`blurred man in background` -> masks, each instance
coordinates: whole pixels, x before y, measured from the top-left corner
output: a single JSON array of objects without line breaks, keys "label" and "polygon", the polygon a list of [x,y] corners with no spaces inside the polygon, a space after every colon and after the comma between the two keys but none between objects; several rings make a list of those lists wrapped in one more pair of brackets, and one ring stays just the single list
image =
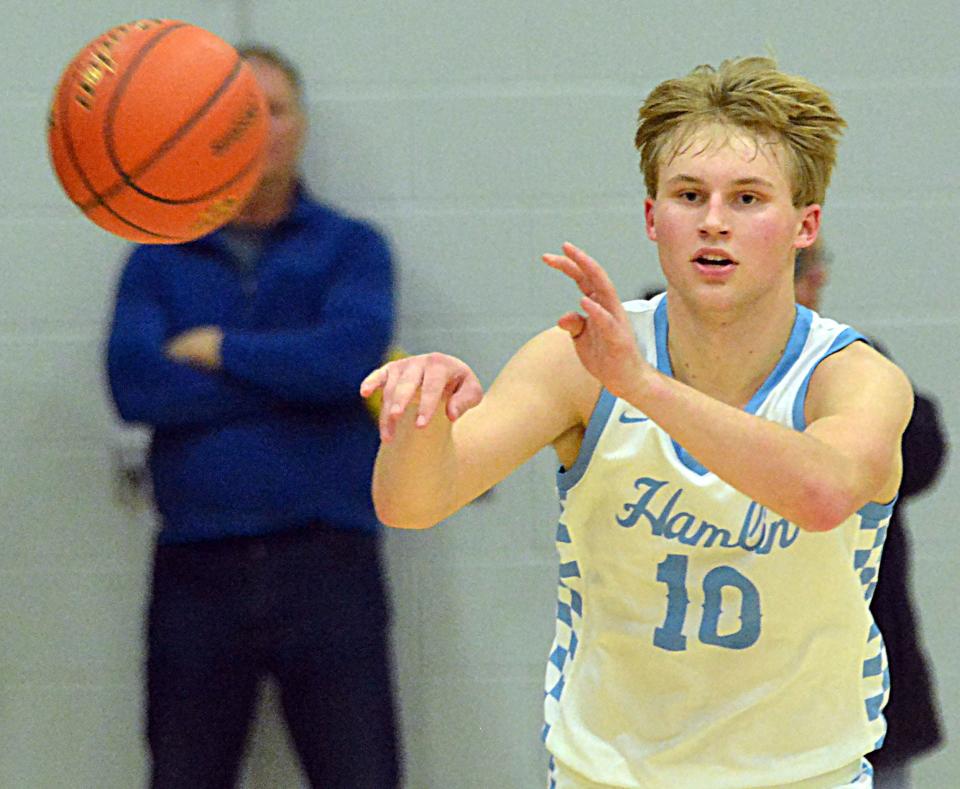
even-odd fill
[{"label": "blurred man in background", "polygon": [[315,201],[300,182],[299,163],[307,130],[299,73],[282,55],[266,47],[240,48],[263,88],[272,119],[264,175],[236,222],[187,245],[135,247],[120,279],[108,349],[109,381],[122,419],[151,426],[150,474],[160,520],[148,613],[147,736],[152,757],[152,786],[161,789],[223,788],[235,785],[261,679],[272,674],[280,689],[283,711],[304,771],[314,787],[347,789],[392,788],[399,783],[387,634],[388,613],[379,555],[378,525],[369,495],[378,434],[357,392],[364,373],[381,362],[388,348],[394,319],[392,265],[388,247],[378,231]]}]

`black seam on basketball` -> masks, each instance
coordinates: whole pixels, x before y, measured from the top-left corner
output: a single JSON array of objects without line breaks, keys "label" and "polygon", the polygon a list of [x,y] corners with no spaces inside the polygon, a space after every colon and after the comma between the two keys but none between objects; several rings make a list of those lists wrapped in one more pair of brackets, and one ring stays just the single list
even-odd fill
[{"label": "black seam on basketball", "polygon": [[188,26],[184,23],[177,23],[156,33],[136,54],[122,75],[115,90],[107,109],[104,127],[105,141],[108,151],[108,155],[115,168],[120,174],[122,178],[100,193],[90,189],[96,197],[94,201],[79,206],[85,213],[100,204],[104,204],[104,200],[116,196],[128,184],[124,173],[116,166],[112,149],[112,140],[106,137],[111,121],[111,117],[117,93],[126,86],[137,66],[152,49],[162,40],[176,30]]},{"label": "black seam on basketball", "polygon": [[[121,165],[115,151],[113,127],[116,110],[129,81],[136,70],[133,64],[124,74],[111,99],[106,112],[104,135],[107,153],[114,168],[121,177],[122,182],[143,196],[158,202],[170,202],[176,204],[195,202],[203,198],[197,197],[176,201],[168,200],[142,189],[133,180],[140,177],[155,164],[202,119],[211,106],[216,103],[238,76],[244,61],[238,56],[231,71],[217,88],[186,122],[182,125],[166,140],[132,173],[127,173]],[[226,187],[220,186],[210,194],[215,194]]]},{"label": "black seam on basketball", "polygon": [[131,228],[153,237],[174,242],[182,241],[182,238],[160,234],[138,225],[117,212],[109,205],[104,200],[94,187],[80,163],[77,156],[72,137],[69,119],[66,109],[69,103],[66,98],[67,94],[64,90],[60,97],[57,111],[60,122],[63,144],[68,157],[83,184],[90,193],[96,197],[96,201],[90,206],[86,206],[76,201],[72,201],[86,214],[96,206],[101,206],[110,214],[118,220]]},{"label": "black seam on basketball", "polygon": [[168,205],[184,205],[202,201],[210,198],[224,191],[247,174],[258,163],[260,156],[259,151],[233,176],[225,182],[202,194],[182,199],[170,199],[151,194],[139,188],[133,183],[127,184],[130,188],[142,195],[149,198],[155,202]]}]

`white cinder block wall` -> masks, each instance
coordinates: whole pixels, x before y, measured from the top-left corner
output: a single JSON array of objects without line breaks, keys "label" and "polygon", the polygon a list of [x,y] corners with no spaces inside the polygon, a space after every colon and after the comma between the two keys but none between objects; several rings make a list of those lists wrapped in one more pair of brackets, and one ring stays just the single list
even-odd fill
[{"label": "white cinder block wall", "polygon": [[[233,40],[252,37],[281,45],[303,68],[313,127],[305,171],[317,193],[379,223],[392,239],[400,271],[401,340],[412,351],[443,349],[471,360],[486,383],[518,345],[574,303],[576,294],[538,259],[566,239],[577,241],[608,266],[624,297],[659,281],[654,249],[642,233],[642,184],[631,143],[636,106],[657,81],[730,55],[774,52],[785,69],[805,74],[832,89],[850,125],[827,206],[825,232],[836,258],[824,311],[881,338],[919,386],[938,395],[954,442],[960,435],[956,300],[960,285],[956,256],[960,151],[955,139],[960,113],[960,14],[952,0],[922,3],[584,2],[306,2],[84,0],[26,4],[2,0],[5,22],[0,37],[7,64],[0,77],[3,173],[0,220],[0,402],[4,416],[0,489],[0,786],[18,789],[125,788],[142,785],[146,762],[141,741],[141,627],[150,543],[149,522],[119,506],[111,473],[112,416],[101,377],[100,349],[123,244],[84,221],[61,195],[47,165],[44,140],[46,106],[58,72],[80,45],[110,25],[148,15],[183,18]],[[410,789],[525,789],[542,785],[545,760],[538,740],[543,666],[552,629],[554,582],[552,460],[545,452],[489,496],[430,533],[387,535],[395,615],[396,658]],[[949,736],[960,730],[960,637],[955,626],[958,493],[951,460],[940,486],[908,511],[915,547],[915,585]],[[243,784],[254,789],[301,784],[268,693]],[[960,778],[960,747],[950,744],[915,767],[917,786],[946,787]]]}]

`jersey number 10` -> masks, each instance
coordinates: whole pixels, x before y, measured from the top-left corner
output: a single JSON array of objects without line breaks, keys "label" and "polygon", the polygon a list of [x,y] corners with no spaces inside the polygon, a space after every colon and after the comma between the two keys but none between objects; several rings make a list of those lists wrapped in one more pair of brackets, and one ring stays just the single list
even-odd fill
[{"label": "jersey number 10", "polygon": [[[747,649],[759,639],[761,614],[759,593],[755,585],[734,567],[722,565],[712,569],[704,576],[702,584],[704,599],[703,612],[698,635],[700,642],[729,649]],[[667,612],[663,625],[655,629],[653,641],[655,646],[670,651],[685,651],[687,639],[682,633],[690,600],[687,590],[688,556],[669,553],[664,560],[657,565],[657,580],[667,585]],[[719,635],[719,621],[722,609],[722,592],[724,587],[732,587],[740,591],[740,627],[737,631]]]}]

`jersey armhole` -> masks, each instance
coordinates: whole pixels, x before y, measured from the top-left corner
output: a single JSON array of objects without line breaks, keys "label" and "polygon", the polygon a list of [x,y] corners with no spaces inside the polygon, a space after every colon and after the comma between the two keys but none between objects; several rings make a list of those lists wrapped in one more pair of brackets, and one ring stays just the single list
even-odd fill
[{"label": "jersey armhole", "polygon": [[807,372],[799,387],[793,404],[792,415],[793,428],[801,433],[806,429],[807,425],[804,411],[805,401],[810,381],[814,372],[825,359],[845,348],[854,342],[861,341],[870,344],[866,337],[853,329],[847,328],[842,331],[834,340],[830,346],[816,361]]},{"label": "jersey armhole", "polygon": [[558,490],[562,493],[568,491],[579,482],[587,470],[598,442],[608,421],[617,398],[603,387],[592,412],[574,464],[568,470],[561,465],[558,469],[556,477]]}]

